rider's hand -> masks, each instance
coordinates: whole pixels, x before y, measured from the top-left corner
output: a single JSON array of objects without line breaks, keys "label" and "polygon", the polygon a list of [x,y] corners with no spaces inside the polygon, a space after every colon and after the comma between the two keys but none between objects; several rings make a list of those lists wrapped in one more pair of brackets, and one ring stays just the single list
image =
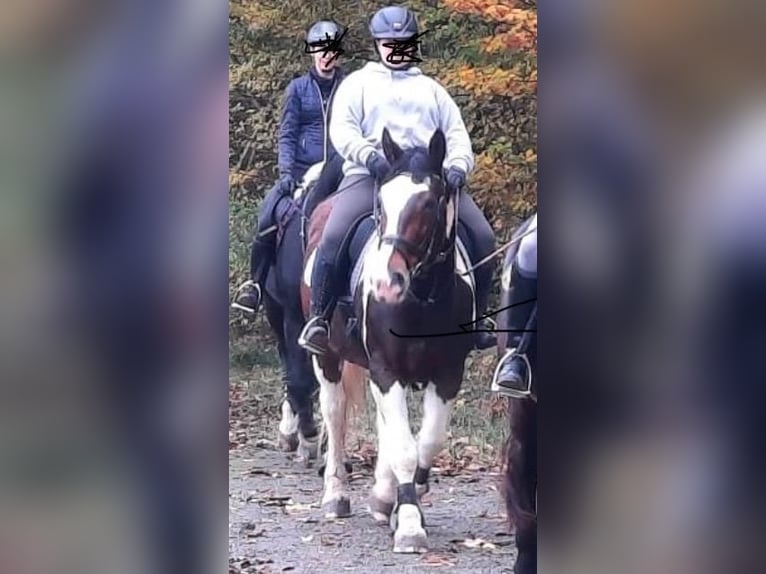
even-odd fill
[{"label": "rider's hand", "polygon": [[284,173],[280,178],[278,183],[280,192],[284,195],[287,195],[293,192],[296,186],[296,182],[292,175],[288,173]]},{"label": "rider's hand", "polygon": [[366,166],[371,174],[376,180],[381,181],[385,179],[390,174],[392,167],[386,158],[380,155],[376,151],[367,159]]},{"label": "rider's hand", "polygon": [[466,181],[466,173],[461,169],[457,167],[450,167],[446,174],[446,180],[448,184],[452,189],[457,190],[461,189],[465,185]]}]

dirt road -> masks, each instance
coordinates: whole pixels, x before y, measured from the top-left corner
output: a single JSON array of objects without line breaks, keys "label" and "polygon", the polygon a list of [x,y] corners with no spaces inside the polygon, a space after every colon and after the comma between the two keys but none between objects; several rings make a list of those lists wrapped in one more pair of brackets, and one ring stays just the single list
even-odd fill
[{"label": "dirt road", "polygon": [[[372,409],[357,421],[355,433],[347,440],[348,454],[354,468],[350,478],[352,517],[333,520],[325,519],[319,505],[323,483],[315,467],[307,468],[291,454],[277,451],[274,444],[281,388],[278,369],[261,364],[256,368],[233,373],[230,387],[229,532],[230,574],[279,573],[333,574],[337,572],[377,573],[437,572],[502,574],[511,572],[515,553],[513,538],[507,531],[502,497],[498,491],[497,447],[501,442],[506,422],[501,408],[487,392],[484,372],[467,380],[456,406],[447,446],[437,458],[432,474],[431,492],[425,496],[423,504],[430,547],[428,554],[400,555],[392,553],[393,537],[388,527],[377,525],[367,511],[366,500],[373,481],[375,442]],[[412,408],[416,427],[419,416]]]}]

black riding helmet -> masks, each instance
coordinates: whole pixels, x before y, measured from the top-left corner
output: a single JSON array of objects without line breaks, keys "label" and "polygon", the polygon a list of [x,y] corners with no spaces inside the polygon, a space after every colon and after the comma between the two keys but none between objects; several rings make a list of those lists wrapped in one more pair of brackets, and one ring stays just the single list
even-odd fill
[{"label": "black riding helmet", "polygon": [[414,14],[408,8],[397,6],[389,6],[381,9],[372,16],[369,26],[369,30],[374,39],[407,39],[418,34],[418,25]]},{"label": "black riding helmet", "polygon": [[336,39],[341,35],[342,31],[339,25],[332,21],[318,21],[311,26],[307,33],[306,42],[310,45],[329,41],[327,40]]}]

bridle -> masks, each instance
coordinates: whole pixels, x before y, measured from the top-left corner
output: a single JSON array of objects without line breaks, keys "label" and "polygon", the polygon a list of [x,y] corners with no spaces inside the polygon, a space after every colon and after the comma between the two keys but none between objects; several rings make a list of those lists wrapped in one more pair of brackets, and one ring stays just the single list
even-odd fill
[{"label": "bridle", "polygon": [[[376,183],[374,193],[374,217],[375,225],[378,236],[379,246],[390,245],[395,249],[402,251],[415,258],[418,262],[410,271],[410,275],[413,280],[434,266],[444,262],[454,252],[456,239],[457,217],[457,200],[455,204],[455,222],[450,237],[440,243],[438,232],[446,227],[446,221],[447,205],[450,199],[450,194],[447,190],[438,198],[436,213],[436,220],[431,228],[431,232],[425,246],[417,244],[397,234],[383,234],[381,227],[380,206],[380,190],[382,183]],[[400,172],[395,175],[412,175],[411,172]],[[432,175],[444,184],[444,178]]]}]

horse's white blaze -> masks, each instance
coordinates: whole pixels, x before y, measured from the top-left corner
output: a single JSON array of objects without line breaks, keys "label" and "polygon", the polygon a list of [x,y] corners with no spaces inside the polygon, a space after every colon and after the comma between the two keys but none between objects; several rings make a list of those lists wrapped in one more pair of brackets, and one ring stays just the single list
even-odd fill
[{"label": "horse's white blaze", "polygon": [[441,449],[445,441],[453,402],[449,401],[446,402],[436,394],[436,387],[432,382],[425,389],[423,408],[424,416],[417,443],[418,453],[418,465],[425,469],[430,468],[434,458]]},{"label": "horse's white blaze", "polygon": [[322,504],[338,499],[346,494],[346,472],[343,459],[346,427],[346,399],[343,387],[340,382],[334,383],[326,379],[316,357],[312,355],[312,362],[317,379],[320,383],[320,405],[328,436],[328,442],[324,480],[325,491],[322,500]]},{"label": "horse's white blaze", "polygon": [[288,400],[286,398],[283,402],[281,407],[282,417],[279,424],[279,432],[284,435],[288,436],[297,432],[298,428],[298,417],[291,407]]}]

